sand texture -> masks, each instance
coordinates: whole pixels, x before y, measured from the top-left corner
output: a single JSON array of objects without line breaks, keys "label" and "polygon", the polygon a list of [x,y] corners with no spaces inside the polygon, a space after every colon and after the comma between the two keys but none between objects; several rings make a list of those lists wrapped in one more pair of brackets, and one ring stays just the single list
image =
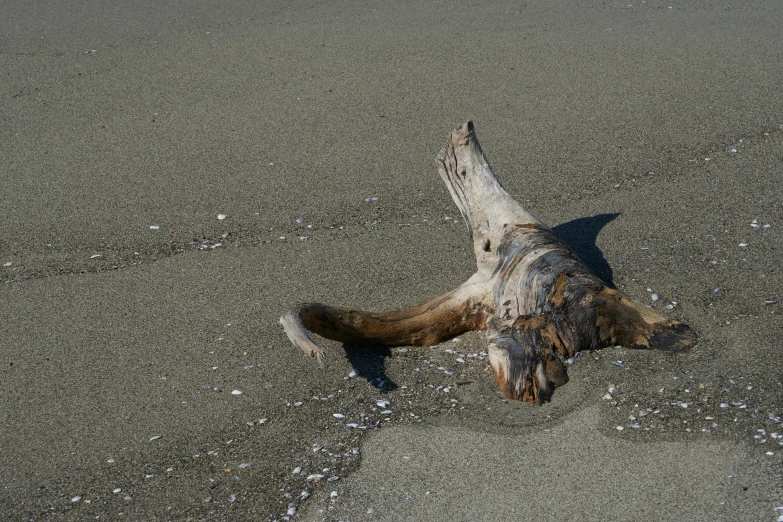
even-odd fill
[{"label": "sand texture", "polygon": [[[0,405],[0,520],[466,520],[779,520],[783,504],[783,6],[778,0],[694,2],[315,2],[9,2],[0,3]],[[434,159],[453,127],[473,119],[485,153],[506,189],[570,243],[593,270],[634,298],[695,328],[702,342],[687,355],[609,348],[575,358],[569,381],[541,408],[504,400],[482,355],[487,343],[480,332],[432,348],[361,351],[324,340],[328,367],[319,369],[290,344],[276,320],[297,303],[311,301],[381,311],[417,305],[461,284],[476,269],[469,234],[435,169]]]}]

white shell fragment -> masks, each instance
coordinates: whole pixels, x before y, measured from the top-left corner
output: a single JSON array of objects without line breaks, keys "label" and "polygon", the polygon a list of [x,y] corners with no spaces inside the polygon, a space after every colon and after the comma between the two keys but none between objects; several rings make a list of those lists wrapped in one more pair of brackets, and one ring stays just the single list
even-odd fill
[{"label": "white shell fragment", "polygon": [[332,414],[332,416],[337,419],[344,419],[345,417],[345,415],[340,413],[336,413]]},{"label": "white shell fragment", "polygon": [[240,469],[245,469],[249,467],[250,467],[251,464],[249,463],[242,463],[238,465],[239,470]]},{"label": "white shell fragment", "polygon": [[151,225],[149,228],[152,230],[159,230],[160,228],[160,226],[156,225]]},{"label": "white shell fragment", "polygon": [[334,490],[330,493],[330,497],[333,498],[333,499],[338,497],[339,495],[338,491]]},{"label": "white shell fragment", "polygon": [[390,404],[391,403],[387,400],[377,400],[376,403],[377,406],[381,408],[387,408]]},{"label": "white shell fragment", "polygon": [[298,475],[301,473],[302,469],[302,467],[300,466],[298,466],[293,470],[292,474],[297,475]]},{"label": "white shell fragment", "polygon": [[659,296],[656,294],[652,294],[651,297],[652,301],[657,302],[659,300]]},{"label": "white shell fragment", "polygon": [[113,489],[112,493],[116,494],[121,492],[122,491],[121,488],[116,488],[114,489]]},{"label": "white shell fragment", "polygon": [[236,389],[231,392],[232,395],[242,395],[243,392],[240,390]]},{"label": "white shell fragment", "polygon": [[222,220],[226,219],[227,215],[225,214],[218,214],[217,217],[217,219],[222,221]]},{"label": "white shell fragment", "polygon": [[78,495],[76,496],[74,496],[71,500],[71,502],[79,502],[82,498],[82,496]]},{"label": "white shell fragment", "polygon": [[154,441],[159,439],[162,438],[162,435],[155,435],[157,436],[153,436],[148,440],[150,441]]},{"label": "white shell fragment", "polygon": [[348,375],[349,378],[354,378],[358,376],[358,373],[354,370],[352,370]]}]

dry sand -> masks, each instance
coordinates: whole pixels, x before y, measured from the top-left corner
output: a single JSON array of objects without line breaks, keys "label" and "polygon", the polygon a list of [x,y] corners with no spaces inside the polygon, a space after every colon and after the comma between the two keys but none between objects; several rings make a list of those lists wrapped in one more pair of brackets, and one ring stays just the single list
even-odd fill
[{"label": "dry sand", "polygon": [[[783,228],[783,4],[776,0],[745,2],[540,2],[492,4],[397,2],[304,2],[112,2],[5,2],[0,5],[0,464],[0,518],[11,520],[281,520],[295,502],[294,520],[777,520],[783,501],[783,416],[781,232]],[[477,333],[432,349],[357,354],[325,341],[330,366],[320,371],[292,347],[274,321],[296,302],[312,300],[382,311],[417,304],[461,283],[474,269],[469,237],[454,207],[432,164],[450,129],[472,117],[486,153],[507,189],[569,240],[595,269],[629,294],[694,327],[704,340],[691,354],[677,356],[616,348],[578,357],[569,382],[543,407],[504,402],[480,354],[487,345]],[[349,429],[372,420],[382,420],[378,430]]]}]

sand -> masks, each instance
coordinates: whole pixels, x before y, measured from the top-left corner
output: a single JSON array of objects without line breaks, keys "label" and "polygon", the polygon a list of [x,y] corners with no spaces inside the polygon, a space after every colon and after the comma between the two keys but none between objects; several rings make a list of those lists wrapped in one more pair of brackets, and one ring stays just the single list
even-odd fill
[{"label": "sand", "polygon": [[[294,520],[778,520],[783,500],[783,372],[781,368],[783,109],[783,6],[778,2],[530,2],[523,4],[322,3],[288,2],[57,3],[4,2],[0,8],[0,389],[0,518],[12,520],[282,520],[290,510]],[[316,301],[381,311],[412,306],[459,285],[474,269],[469,236],[433,164],[451,128],[472,118],[485,152],[507,190],[568,240],[594,269],[628,294],[694,327],[703,342],[685,356],[614,348],[581,355],[569,370],[571,381],[540,408],[504,401],[481,354],[487,345],[479,333],[433,348],[356,353],[324,340],[329,366],[321,371],[290,344],[275,320],[297,302]],[[349,428],[378,420],[378,429]]]}]

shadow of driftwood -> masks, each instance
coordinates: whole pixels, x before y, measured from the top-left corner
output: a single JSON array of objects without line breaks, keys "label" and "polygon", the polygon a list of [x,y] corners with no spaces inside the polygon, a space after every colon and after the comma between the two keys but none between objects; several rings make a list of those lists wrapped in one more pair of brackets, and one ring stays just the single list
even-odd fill
[{"label": "shadow of driftwood", "polygon": [[391,356],[391,348],[371,345],[364,345],[344,344],[343,346],[347,358],[352,366],[358,377],[366,379],[371,385],[383,391],[391,391],[397,388],[397,385],[387,376],[385,366],[385,358]]},{"label": "shadow of driftwood", "polygon": [[[576,219],[557,226],[552,229],[559,236],[571,247],[588,267],[609,285],[613,287],[613,275],[612,270],[596,243],[597,236],[604,226],[619,216],[619,212]],[[397,385],[386,375],[385,358],[391,356],[391,350],[387,347],[383,347],[371,345],[362,345],[344,344],[343,347],[347,358],[359,377],[366,379],[371,385],[383,391],[390,391],[396,389]]]},{"label": "shadow of driftwood", "polygon": [[588,267],[609,285],[613,287],[613,273],[611,268],[600,250],[596,245],[596,239],[602,228],[619,216],[619,213],[610,213],[576,219],[552,228],[556,234],[566,241]]}]

